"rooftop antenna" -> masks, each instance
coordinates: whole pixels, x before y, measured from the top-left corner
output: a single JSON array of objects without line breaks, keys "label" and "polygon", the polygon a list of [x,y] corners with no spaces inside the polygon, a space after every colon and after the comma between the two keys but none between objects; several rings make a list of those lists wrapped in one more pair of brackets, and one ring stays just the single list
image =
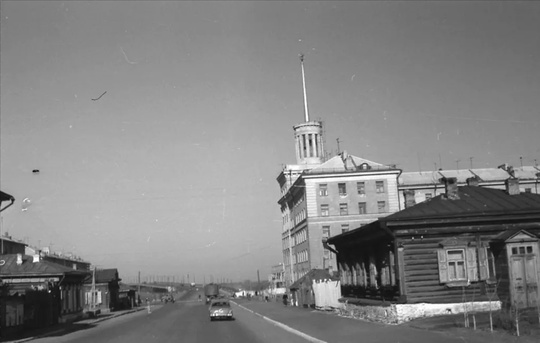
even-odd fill
[{"label": "rooftop antenna", "polygon": [[309,117],[307,99],[307,95],[305,78],[304,65],[304,55],[301,53],[299,56],[301,63],[302,78],[303,86],[304,106],[305,121],[308,122],[309,122]]},{"label": "rooftop antenna", "polygon": [[523,158],[524,157],[520,156],[520,163],[522,169],[523,167]]},{"label": "rooftop antenna", "polygon": [[340,152],[340,142],[339,138],[336,138],[337,144],[337,151],[338,149],[337,153],[339,156]]},{"label": "rooftop antenna", "polygon": [[470,168],[473,169],[473,164],[472,160],[473,162],[473,157],[468,158],[470,159]]}]

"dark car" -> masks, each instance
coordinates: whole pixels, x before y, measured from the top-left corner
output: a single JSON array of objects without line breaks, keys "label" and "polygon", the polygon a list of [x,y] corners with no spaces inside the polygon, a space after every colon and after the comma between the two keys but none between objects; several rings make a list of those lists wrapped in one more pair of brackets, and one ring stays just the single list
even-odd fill
[{"label": "dark car", "polygon": [[215,299],[210,302],[209,309],[209,315],[211,321],[223,319],[232,320],[234,319],[233,315],[233,311],[230,302],[226,299]]}]

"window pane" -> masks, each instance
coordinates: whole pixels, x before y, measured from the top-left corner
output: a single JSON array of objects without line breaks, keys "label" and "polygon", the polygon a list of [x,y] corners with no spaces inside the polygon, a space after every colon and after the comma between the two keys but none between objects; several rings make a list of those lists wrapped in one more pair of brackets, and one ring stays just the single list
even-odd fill
[{"label": "window pane", "polygon": [[341,203],[340,206],[340,215],[348,215],[348,205],[345,203]]},{"label": "window pane", "polygon": [[348,194],[346,192],[346,184],[344,183],[339,183],[338,185],[339,195],[344,195]]},{"label": "window pane", "polygon": [[327,184],[320,184],[319,187],[319,195],[322,196],[326,196],[328,195],[327,188]]},{"label": "window pane", "polygon": [[383,193],[385,192],[384,185],[384,181],[376,181],[376,192],[379,193]]},{"label": "window pane", "polygon": [[378,213],[382,213],[386,212],[386,208],[385,201],[378,201]]},{"label": "window pane", "polygon": [[363,182],[357,182],[357,190],[358,194],[363,195],[365,194],[365,183]]},{"label": "window pane", "polygon": [[366,203],[364,202],[360,202],[362,203],[358,203],[359,209],[359,214],[365,214],[367,213],[366,208]]},{"label": "window pane", "polygon": [[448,260],[464,260],[464,251],[462,250],[450,250],[447,252],[448,258]]},{"label": "window pane", "polygon": [[330,226],[323,226],[322,229],[323,233],[323,237],[328,238],[330,237]]},{"label": "window pane", "polygon": [[321,207],[321,216],[329,216],[329,205],[327,204],[322,204]]}]

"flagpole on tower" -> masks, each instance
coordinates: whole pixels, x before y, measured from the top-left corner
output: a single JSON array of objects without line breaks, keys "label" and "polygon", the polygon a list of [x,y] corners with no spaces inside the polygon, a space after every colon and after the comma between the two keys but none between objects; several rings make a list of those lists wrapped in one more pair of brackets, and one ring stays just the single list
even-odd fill
[{"label": "flagpole on tower", "polygon": [[302,75],[303,89],[304,101],[304,105],[305,121],[308,122],[309,122],[309,117],[307,99],[307,95],[305,77],[304,66],[303,61],[304,63],[304,55],[300,53],[299,58],[300,56]]}]

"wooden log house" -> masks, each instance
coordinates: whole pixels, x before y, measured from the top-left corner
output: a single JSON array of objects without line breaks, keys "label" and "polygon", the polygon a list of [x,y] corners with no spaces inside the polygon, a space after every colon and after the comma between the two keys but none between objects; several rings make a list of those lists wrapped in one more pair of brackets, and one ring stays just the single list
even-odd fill
[{"label": "wooden log house", "polygon": [[500,301],[503,306],[518,308],[536,307],[539,300],[540,263],[539,258],[540,224],[540,194],[520,193],[518,179],[507,179],[506,190],[498,190],[478,187],[473,179],[468,186],[458,188],[455,178],[444,179],[446,192],[425,202],[411,206],[401,211],[354,230],[329,238],[324,244],[336,251],[344,300],[361,299],[370,304],[438,304]]}]

